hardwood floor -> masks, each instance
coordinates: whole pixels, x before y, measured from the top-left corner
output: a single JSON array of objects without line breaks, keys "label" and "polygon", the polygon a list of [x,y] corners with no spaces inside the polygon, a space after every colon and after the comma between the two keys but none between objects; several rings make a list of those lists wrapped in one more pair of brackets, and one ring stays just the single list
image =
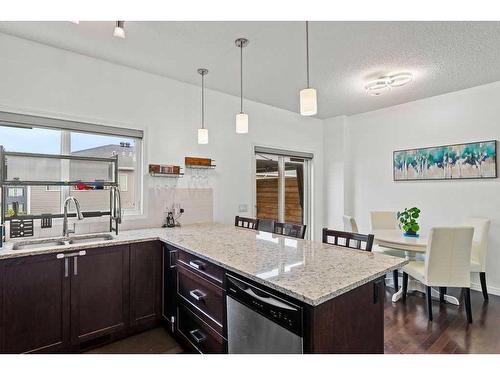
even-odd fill
[{"label": "hardwood floor", "polygon": [[167,332],[164,327],[158,327],[139,334],[131,336],[121,340],[87,351],[86,354],[174,354],[181,353],[184,351],[180,346]]},{"label": "hardwood floor", "polygon": [[[444,353],[500,353],[500,297],[491,295],[489,301],[484,300],[481,292],[471,291],[473,323],[468,326],[462,298],[460,307],[448,304],[439,304],[439,300],[433,300],[433,308],[434,318],[433,322],[428,322],[427,318],[424,295],[420,293],[409,294],[406,302],[400,301],[396,303],[390,302],[394,290],[388,286],[386,290],[385,313],[385,354],[410,353]],[[449,289],[448,293],[457,297],[461,296],[459,290]]]}]

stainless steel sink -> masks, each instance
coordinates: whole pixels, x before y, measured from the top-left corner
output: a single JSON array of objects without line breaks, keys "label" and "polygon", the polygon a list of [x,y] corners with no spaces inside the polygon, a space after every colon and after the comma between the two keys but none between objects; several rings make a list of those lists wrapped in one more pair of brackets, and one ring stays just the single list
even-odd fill
[{"label": "stainless steel sink", "polygon": [[39,249],[64,245],[64,242],[62,242],[62,239],[57,239],[51,238],[53,239],[41,239],[21,241],[17,242],[13,244],[13,250],[20,250]]},{"label": "stainless steel sink", "polygon": [[106,233],[101,233],[99,234],[77,235],[78,236],[64,237],[51,238],[43,239],[37,239],[21,241],[14,243],[12,250],[22,250],[37,249],[41,249],[49,247],[54,247],[73,244],[81,244],[98,242],[103,241],[109,241],[113,239],[113,235]]},{"label": "stainless steel sink", "polygon": [[64,243],[67,244],[71,244],[88,243],[104,241],[109,241],[113,239],[113,235],[104,233],[102,234],[95,234],[83,235],[73,236],[66,238],[63,239]]}]

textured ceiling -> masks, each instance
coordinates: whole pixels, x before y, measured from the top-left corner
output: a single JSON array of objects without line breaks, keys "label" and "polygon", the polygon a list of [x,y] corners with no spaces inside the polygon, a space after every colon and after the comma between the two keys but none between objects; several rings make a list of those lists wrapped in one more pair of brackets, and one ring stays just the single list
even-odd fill
[{"label": "textured ceiling", "polygon": [[[364,112],[500,80],[500,22],[310,22],[310,51],[311,83],[318,91],[319,118]],[[81,22],[77,25],[69,22],[0,22],[0,31],[9,34],[190,83],[200,84],[196,68],[205,67],[211,71],[206,79],[206,87],[239,96],[239,53],[233,42],[237,37],[247,37],[251,44],[244,50],[245,98],[293,111],[298,111],[298,91],[305,86],[305,39],[303,22],[139,22],[127,21],[125,25],[127,36],[124,40],[112,37],[114,22]],[[409,71],[414,74],[414,82],[380,97],[366,96],[363,85],[369,80],[388,73]]]}]

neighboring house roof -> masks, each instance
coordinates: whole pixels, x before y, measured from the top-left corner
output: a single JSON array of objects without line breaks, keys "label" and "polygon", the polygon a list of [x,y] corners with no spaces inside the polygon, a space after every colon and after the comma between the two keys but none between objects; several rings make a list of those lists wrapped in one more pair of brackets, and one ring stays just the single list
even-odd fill
[{"label": "neighboring house roof", "polygon": [[135,150],[134,146],[130,146],[126,147],[120,145],[110,144],[106,145],[87,149],[74,152],[71,153],[72,155],[101,157],[106,158],[113,157],[114,155],[118,155],[118,169],[123,170],[135,170],[135,163],[133,157]]}]

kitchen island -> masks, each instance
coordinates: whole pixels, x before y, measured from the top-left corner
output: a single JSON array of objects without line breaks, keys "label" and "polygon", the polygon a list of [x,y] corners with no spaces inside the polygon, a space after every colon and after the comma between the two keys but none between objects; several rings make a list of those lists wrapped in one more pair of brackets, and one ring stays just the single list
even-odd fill
[{"label": "kitchen island", "polygon": [[[33,256],[49,256],[55,258],[54,254],[77,254],[82,251],[90,253],[111,247],[130,246],[128,257],[132,259],[133,245],[148,242],[161,242],[163,247],[162,293],[164,322],[183,343],[202,352],[227,352],[228,345],[227,312],[226,306],[227,278],[232,277],[255,286],[257,290],[271,293],[280,300],[289,302],[300,308],[300,332],[302,339],[302,351],[306,353],[383,353],[383,317],[384,275],[404,265],[406,260],[374,253],[355,250],[304,240],[296,239],[219,224],[199,224],[170,229],[158,228],[124,231],[110,240],[68,245],[31,247],[27,249],[12,250],[12,240],[0,252],[0,272],[5,273],[11,263],[16,264],[16,258],[29,258]],[[1,294],[7,295],[5,278],[0,276]],[[0,311],[1,327],[10,324],[6,319],[7,314]],[[8,303],[4,297],[2,311]],[[151,263],[158,262],[158,257],[153,257]],[[60,256],[61,266],[66,258]],[[137,253],[136,257],[145,256],[144,253]]]}]

